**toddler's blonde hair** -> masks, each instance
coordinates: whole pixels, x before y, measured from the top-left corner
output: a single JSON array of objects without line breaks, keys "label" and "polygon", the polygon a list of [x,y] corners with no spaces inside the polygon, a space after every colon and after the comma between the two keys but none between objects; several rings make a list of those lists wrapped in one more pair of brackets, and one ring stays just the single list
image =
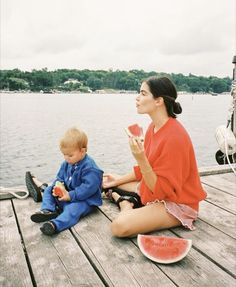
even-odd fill
[{"label": "toddler's blonde hair", "polygon": [[60,149],[68,148],[77,149],[85,148],[87,152],[88,139],[87,136],[84,131],[83,131],[76,127],[72,127],[67,130],[64,135],[61,139],[60,142]]}]

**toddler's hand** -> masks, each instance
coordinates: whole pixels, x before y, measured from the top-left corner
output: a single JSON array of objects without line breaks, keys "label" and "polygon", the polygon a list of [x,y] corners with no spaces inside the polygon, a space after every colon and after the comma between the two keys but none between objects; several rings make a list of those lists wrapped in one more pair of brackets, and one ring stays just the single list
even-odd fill
[{"label": "toddler's hand", "polygon": [[56,180],[55,186],[53,188],[52,193],[54,197],[58,197],[60,198],[64,196],[66,190],[63,182],[57,181]]},{"label": "toddler's hand", "polygon": [[63,196],[58,198],[59,201],[71,201],[71,199],[69,193],[65,188],[63,191]]}]

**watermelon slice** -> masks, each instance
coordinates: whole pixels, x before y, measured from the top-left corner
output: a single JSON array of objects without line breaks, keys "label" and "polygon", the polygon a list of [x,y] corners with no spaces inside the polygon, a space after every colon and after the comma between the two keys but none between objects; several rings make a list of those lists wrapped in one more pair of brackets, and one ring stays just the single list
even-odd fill
[{"label": "watermelon slice", "polygon": [[127,131],[125,132],[129,135],[127,136],[138,138],[142,140],[143,140],[143,128],[141,127],[137,124],[135,124],[128,126],[125,130]]},{"label": "watermelon slice", "polygon": [[53,191],[56,196],[61,197],[64,195],[62,188],[63,190],[64,188],[64,184],[62,182],[56,181],[54,188],[54,191]]},{"label": "watermelon slice", "polygon": [[142,253],[148,258],[155,262],[165,264],[173,263],[178,261],[182,259],[187,255],[191,248],[192,244],[192,240],[188,239],[178,238],[173,237],[161,236],[146,235],[138,234],[137,241],[138,241],[138,245]]}]

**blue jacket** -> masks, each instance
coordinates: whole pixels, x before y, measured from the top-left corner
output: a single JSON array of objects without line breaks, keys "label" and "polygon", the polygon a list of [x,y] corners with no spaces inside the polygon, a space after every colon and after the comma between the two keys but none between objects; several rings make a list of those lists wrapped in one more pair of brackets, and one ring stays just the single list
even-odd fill
[{"label": "blue jacket", "polygon": [[89,205],[94,206],[98,206],[102,205],[102,199],[101,195],[103,171],[100,169],[92,158],[86,154],[84,158],[80,161],[73,165],[69,164],[65,160],[62,164],[58,172],[55,180],[49,188],[52,189],[56,181],[64,182],[64,184],[69,193],[72,202],[82,201],[86,201]]}]

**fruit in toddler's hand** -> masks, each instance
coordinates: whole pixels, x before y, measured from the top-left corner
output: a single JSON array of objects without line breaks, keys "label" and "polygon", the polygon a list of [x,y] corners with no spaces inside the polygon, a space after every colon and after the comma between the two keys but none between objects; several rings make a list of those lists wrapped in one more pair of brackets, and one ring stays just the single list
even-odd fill
[{"label": "fruit in toddler's hand", "polygon": [[56,181],[54,188],[54,194],[59,197],[63,197],[64,193],[63,194],[64,184],[62,182],[58,181]]}]

